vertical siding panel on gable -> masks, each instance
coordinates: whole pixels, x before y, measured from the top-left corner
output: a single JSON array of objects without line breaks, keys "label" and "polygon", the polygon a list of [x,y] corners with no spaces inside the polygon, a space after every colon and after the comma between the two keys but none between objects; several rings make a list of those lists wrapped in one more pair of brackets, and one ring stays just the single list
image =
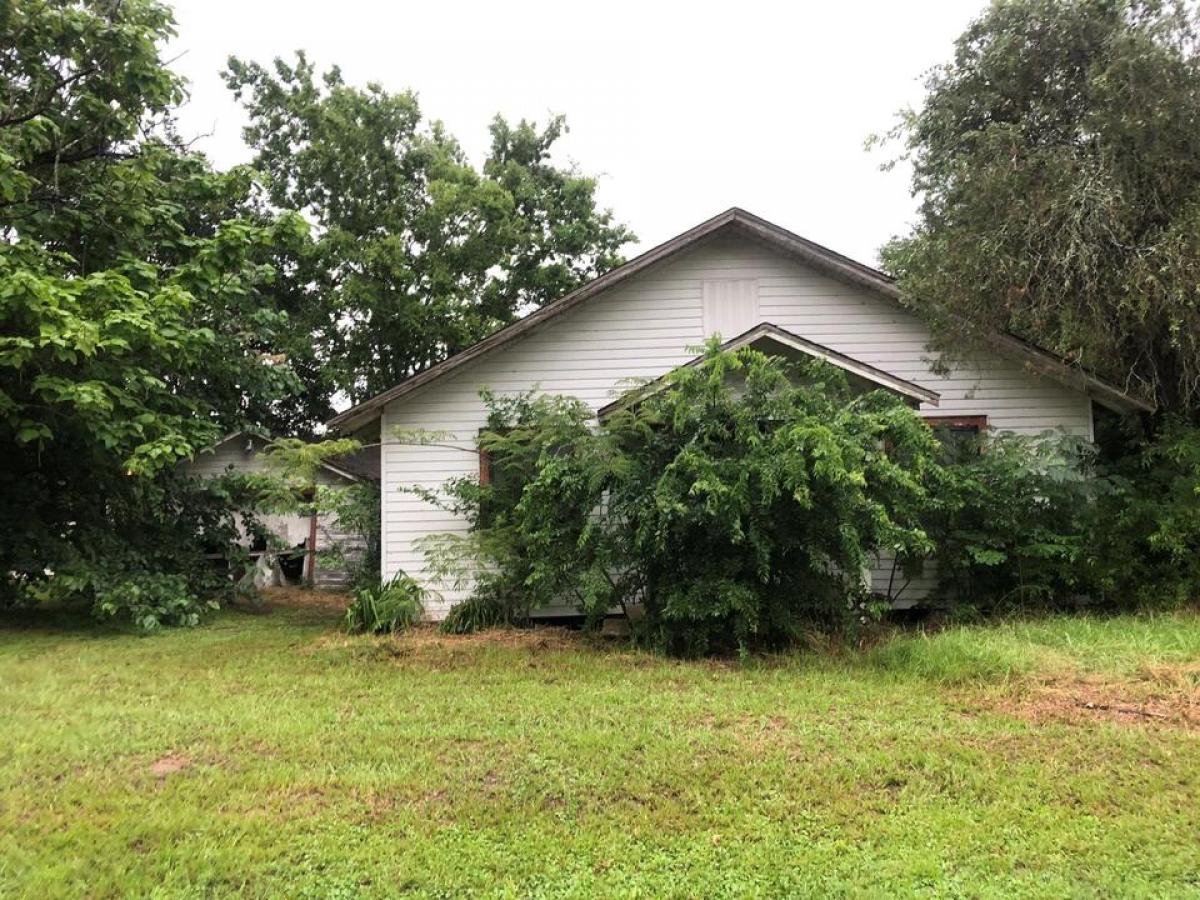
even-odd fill
[{"label": "vertical siding panel on gable", "polygon": [[[692,358],[692,351],[711,331],[719,330],[728,340],[764,320],[942,394],[939,407],[922,407],[929,415],[982,414],[998,429],[1034,434],[1059,427],[1088,438],[1091,434],[1091,405],[1087,396],[1026,372],[1018,363],[990,355],[943,376],[933,373],[927,349],[929,332],[917,318],[891,301],[830,278],[748,240],[716,236],[678,258],[595,297],[507,346],[387,406],[383,418],[383,577],[405,570],[422,581],[429,575],[418,541],[433,532],[465,533],[466,523],[399,489],[414,482],[432,488],[448,476],[478,476],[474,440],[487,415],[477,393],[482,385],[503,393],[537,389],[546,393],[575,395],[596,409],[607,404],[634,381],[654,378]],[[399,444],[391,436],[397,427],[449,433],[437,446]],[[442,597],[428,611],[437,619],[468,591],[434,583]],[[929,573],[912,583],[902,598],[910,603],[927,593],[933,578]],[[874,587],[884,589],[892,567],[883,561],[871,574]]]},{"label": "vertical siding panel on gable", "polygon": [[758,283],[756,279],[710,279],[702,281],[702,316],[704,336],[720,335],[723,340],[729,340],[747,331],[764,320],[759,316]]}]

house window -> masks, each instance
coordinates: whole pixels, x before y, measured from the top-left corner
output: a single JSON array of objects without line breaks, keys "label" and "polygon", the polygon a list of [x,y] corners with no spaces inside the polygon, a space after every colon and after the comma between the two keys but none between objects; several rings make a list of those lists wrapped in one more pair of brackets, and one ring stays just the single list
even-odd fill
[{"label": "house window", "polygon": [[978,453],[982,446],[982,440],[987,430],[987,417],[983,415],[969,415],[967,416],[937,416],[923,417],[924,421],[931,427],[946,451],[947,461],[958,462],[966,460]]},{"label": "house window", "polygon": [[758,298],[758,281],[754,279],[737,279],[733,280],[707,280],[702,283],[702,295],[703,325],[705,339],[718,332],[725,342],[749,330],[760,322]]},{"label": "house window", "polygon": [[479,483],[491,487],[491,502],[484,501],[480,510],[479,524],[484,527],[489,527],[495,523],[497,509],[509,509],[516,505],[524,489],[527,478],[525,473],[511,460],[506,460],[505,455],[479,447],[478,451],[479,465]]}]

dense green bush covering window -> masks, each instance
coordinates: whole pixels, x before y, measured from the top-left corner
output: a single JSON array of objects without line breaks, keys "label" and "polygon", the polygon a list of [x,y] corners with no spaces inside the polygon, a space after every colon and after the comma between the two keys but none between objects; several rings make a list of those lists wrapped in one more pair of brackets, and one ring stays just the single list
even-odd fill
[{"label": "dense green bush covering window", "polygon": [[871,602],[863,575],[880,551],[915,557],[933,549],[920,521],[937,500],[929,479],[939,474],[937,441],[928,427],[898,398],[881,391],[855,397],[840,372],[820,362],[791,366],[752,350],[722,352],[712,345],[701,364],[670,373],[663,389],[652,393],[593,428],[591,410],[575,399],[544,397],[489,398],[493,425],[481,438],[482,449],[525,477],[453,482],[442,502],[468,516],[474,526],[467,537],[439,536],[430,547],[440,575],[474,575],[476,599],[487,598],[515,621],[537,606],[575,604],[594,618],[636,603],[646,614],[641,632],[651,643],[684,655],[785,644],[809,626],[842,627],[868,616]]},{"label": "dense green bush covering window", "polygon": [[[941,503],[930,508],[924,522],[936,552],[938,591],[933,600],[941,605],[985,612],[1022,607],[1076,603],[1089,592],[1089,535],[1099,499],[1113,489],[1111,483],[1096,472],[1090,446],[1076,437],[1060,433],[1033,438],[1001,433],[975,437],[975,446],[958,434],[946,448],[941,484]],[[925,560],[909,560],[909,569],[923,567]]]},{"label": "dense green bush covering window", "polygon": [[1142,443],[1109,465],[1111,491],[1099,500],[1092,530],[1089,563],[1096,592],[1110,602],[1126,604],[1176,605],[1200,600],[1200,428],[1175,420],[1166,422],[1155,441]]}]

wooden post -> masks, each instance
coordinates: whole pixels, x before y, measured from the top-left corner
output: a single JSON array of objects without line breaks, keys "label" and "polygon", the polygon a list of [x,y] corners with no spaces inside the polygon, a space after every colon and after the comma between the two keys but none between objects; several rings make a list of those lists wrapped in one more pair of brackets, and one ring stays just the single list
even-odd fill
[{"label": "wooden post", "polygon": [[308,516],[308,557],[305,561],[308,572],[307,583],[310,588],[317,587],[317,487],[314,486],[305,491],[305,499],[312,504],[312,510]]},{"label": "wooden post", "polygon": [[317,543],[317,512],[314,510],[310,515],[308,543],[307,566],[307,579],[309,587],[315,587],[315,574]]}]

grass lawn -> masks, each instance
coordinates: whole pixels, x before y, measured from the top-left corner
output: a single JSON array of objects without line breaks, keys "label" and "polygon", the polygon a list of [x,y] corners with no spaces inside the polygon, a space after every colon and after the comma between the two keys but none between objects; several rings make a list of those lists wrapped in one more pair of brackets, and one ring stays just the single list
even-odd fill
[{"label": "grass lawn", "polygon": [[863,653],[808,653],[740,665],[674,662],[553,631],[451,639],[427,631],[395,639],[344,637],[336,609],[280,606],[264,614],[226,611],[205,627],[146,638],[36,617],[0,625],[0,896],[390,896],[690,896],[871,895],[1058,896],[1200,894],[1200,617],[1193,615],[1048,620],[949,630],[933,637],[900,636]]}]

